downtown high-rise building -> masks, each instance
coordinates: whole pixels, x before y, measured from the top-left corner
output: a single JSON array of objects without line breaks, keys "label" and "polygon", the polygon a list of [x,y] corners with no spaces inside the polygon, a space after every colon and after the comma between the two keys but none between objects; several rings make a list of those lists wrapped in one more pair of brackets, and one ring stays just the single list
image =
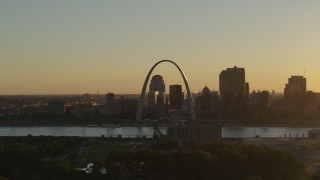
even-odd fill
[{"label": "downtown high-rise building", "polygon": [[181,110],[183,108],[184,94],[182,91],[182,86],[180,85],[170,85],[169,90],[170,109],[175,110]]},{"label": "downtown high-rise building", "polygon": [[149,87],[149,92],[153,92],[151,91],[155,92],[158,91],[159,93],[163,92],[161,93],[165,92],[165,84],[162,76],[160,75],[154,75],[151,80]]},{"label": "downtown high-rise building", "polygon": [[166,103],[165,84],[162,76],[160,75],[154,75],[151,80],[149,87],[148,98],[148,110],[150,115],[154,115],[158,117],[162,115],[167,113],[168,107]]},{"label": "downtown high-rise building", "polygon": [[165,84],[162,76],[160,75],[154,75],[151,80],[149,87],[148,98],[148,104],[149,108],[159,103],[160,100],[158,100],[159,95],[161,96],[160,99],[164,99],[163,96],[165,96]]},{"label": "downtown high-rise building", "polygon": [[288,79],[288,83],[285,85],[284,92],[284,98],[287,105],[289,105],[293,106],[295,112],[302,112],[303,110],[306,92],[306,78],[305,78],[302,76],[292,76]]},{"label": "downtown high-rise building", "polygon": [[239,68],[236,66],[232,67],[234,68],[226,68],[228,69],[222,71],[219,76],[220,96],[221,106],[222,104],[222,109],[228,111],[235,111],[240,112],[245,110],[246,104],[249,94],[249,85],[250,84],[246,83],[245,76],[245,69],[243,68]]}]

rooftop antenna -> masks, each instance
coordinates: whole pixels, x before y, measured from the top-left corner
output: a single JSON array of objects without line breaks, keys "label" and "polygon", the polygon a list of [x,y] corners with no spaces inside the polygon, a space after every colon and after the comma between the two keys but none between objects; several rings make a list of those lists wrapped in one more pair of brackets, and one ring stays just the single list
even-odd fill
[{"label": "rooftop antenna", "polygon": [[304,68],[304,78],[306,73],[306,68]]}]

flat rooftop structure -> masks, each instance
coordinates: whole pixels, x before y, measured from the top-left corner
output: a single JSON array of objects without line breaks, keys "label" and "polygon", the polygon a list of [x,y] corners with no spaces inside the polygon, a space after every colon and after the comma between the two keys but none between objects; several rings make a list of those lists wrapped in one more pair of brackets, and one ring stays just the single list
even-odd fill
[{"label": "flat rooftop structure", "polygon": [[308,137],[312,139],[316,139],[314,138],[319,139],[320,139],[320,129],[312,129],[308,131]]}]

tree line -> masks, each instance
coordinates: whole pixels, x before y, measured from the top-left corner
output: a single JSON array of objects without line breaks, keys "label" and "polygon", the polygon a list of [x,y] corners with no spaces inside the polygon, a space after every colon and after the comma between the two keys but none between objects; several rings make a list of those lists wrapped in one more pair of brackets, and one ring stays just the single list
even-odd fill
[{"label": "tree line", "polygon": [[[199,144],[191,142],[182,143],[171,141],[158,140],[151,144],[142,148],[137,148],[133,151],[114,151],[103,161],[95,161],[88,172],[75,170],[76,165],[70,162],[79,161],[77,158],[77,152],[84,138],[76,137],[0,137],[0,179],[96,179],[165,179],[169,180],[178,179],[185,179],[208,180],[215,179],[260,180],[258,179],[271,180],[277,179],[286,180],[293,180],[308,179],[313,180],[320,179],[320,176],[311,172],[306,165],[299,161],[295,155],[288,152],[280,151],[260,146],[232,143],[219,142],[210,144]],[[70,161],[66,163],[57,160],[60,156],[68,156],[64,161]],[[74,153],[73,157],[69,158],[70,153]]]}]

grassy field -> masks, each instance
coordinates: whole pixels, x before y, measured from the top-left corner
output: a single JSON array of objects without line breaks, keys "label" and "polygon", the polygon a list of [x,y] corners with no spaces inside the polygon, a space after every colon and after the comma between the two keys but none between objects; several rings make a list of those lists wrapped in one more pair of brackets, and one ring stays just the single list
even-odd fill
[{"label": "grassy field", "polygon": [[83,151],[79,154],[78,158],[82,159],[93,160],[105,160],[109,154],[113,151],[130,151],[130,150],[135,144],[135,142],[131,141],[107,141],[103,142],[100,142],[89,146]]}]

